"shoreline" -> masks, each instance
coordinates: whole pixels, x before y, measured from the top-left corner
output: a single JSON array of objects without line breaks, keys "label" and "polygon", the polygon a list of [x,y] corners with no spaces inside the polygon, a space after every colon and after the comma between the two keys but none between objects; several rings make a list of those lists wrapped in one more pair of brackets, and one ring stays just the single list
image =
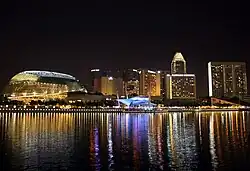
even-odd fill
[{"label": "shoreline", "polygon": [[211,112],[230,111],[250,111],[250,108],[170,108],[170,107],[147,109],[134,109],[114,108],[51,108],[31,107],[25,107],[21,106],[17,107],[2,107],[4,106],[0,107],[0,112],[71,112],[69,113],[76,112],[85,112],[90,113],[88,112],[105,113],[154,113],[162,113],[181,112]]}]

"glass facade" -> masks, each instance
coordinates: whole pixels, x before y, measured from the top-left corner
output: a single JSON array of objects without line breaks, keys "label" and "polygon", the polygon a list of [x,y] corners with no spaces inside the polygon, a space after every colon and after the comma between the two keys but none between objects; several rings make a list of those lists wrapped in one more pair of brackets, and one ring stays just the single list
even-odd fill
[{"label": "glass facade", "polygon": [[167,98],[170,99],[195,99],[196,97],[196,82],[195,75],[193,74],[171,74],[173,75],[168,74],[167,77]]},{"label": "glass facade", "polygon": [[230,97],[237,96],[241,97],[247,95],[247,83],[246,68],[246,64],[243,62],[209,62],[208,64],[209,92],[209,96],[218,97]]},{"label": "glass facade", "polygon": [[140,95],[149,96],[160,96],[160,84],[161,78],[160,73],[156,72],[157,71],[145,70],[141,70],[140,77]]}]

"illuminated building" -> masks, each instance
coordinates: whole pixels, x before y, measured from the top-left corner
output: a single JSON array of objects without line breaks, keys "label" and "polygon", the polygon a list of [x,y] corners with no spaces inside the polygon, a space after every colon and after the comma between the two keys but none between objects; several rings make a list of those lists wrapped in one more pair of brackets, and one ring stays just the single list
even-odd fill
[{"label": "illuminated building", "polygon": [[166,98],[169,99],[196,99],[196,78],[194,74],[187,74],[186,67],[186,62],[184,58],[181,53],[177,52],[174,56],[174,57],[171,64],[171,74],[168,74],[167,73],[165,83],[166,81]]},{"label": "illuminated building", "polygon": [[160,71],[160,78],[161,76],[160,85],[160,93],[162,97],[165,97],[166,95],[166,75],[169,74],[169,71]]},{"label": "illuminated building", "polygon": [[186,62],[184,58],[180,52],[177,52],[174,56],[174,57],[171,63],[171,73],[174,74],[185,74],[186,72]]},{"label": "illuminated building", "polygon": [[123,72],[122,72],[119,70],[105,70],[97,69],[93,69],[91,70],[92,84],[92,91],[96,92],[100,92],[104,94],[111,95],[110,93],[118,94],[117,93],[117,92],[122,95],[124,94],[123,81],[122,76],[123,78]]},{"label": "illuminated building", "polygon": [[169,99],[195,99],[196,97],[196,79],[194,74],[167,74],[166,77],[166,98]]},{"label": "illuminated building", "polygon": [[152,107],[156,105],[152,103],[151,103],[149,98],[148,97],[144,97],[136,96],[138,97],[134,97],[126,99],[117,99],[117,101],[123,104],[128,107],[141,107],[139,106],[148,107]]},{"label": "illuminated building", "polygon": [[160,81],[161,79],[160,72],[148,70],[143,69],[143,70],[140,71],[140,90],[139,88],[140,95],[149,96],[160,96]]},{"label": "illuminated building", "polygon": [[129,96],[134,94],[139,95],[139,87],[140,71],[139,71],[136,69],[127,69],[126,71],[125,69],[124,76],[124,84],[125,94]]},{"label": "illuminated building", "polygon": [[61,99],[64,99],[67,95],[66,96],[67,92],[73,92],[78,91],[87,92],[85,88],[82,88],[76,78],[70,75],[56,72],[42,71],[26,71],[19,73],[13,77],[11,79],[9,83],[6,87],[3,93],[11,99],[16,100],[28,101],[33,100]]},{"label": "illuminated building", "polygon": [[110,76],[108,77],[101,77],[100,80],[96,79],[100,84],[100,89],[96,91],[98,91],[105,95],[116,95],[118,94],[119,96],[124,95],[123,81],[122,78],[115,78]]},{"label": "illuminated building", "polygon": [[102,76],[102,71],[101,73],[100,69],[92,69],[91,72],[92,89],[92,91],[97,92],[95,91],[100,91],[100,85],[101,87],[100,83],[100,79]]},{"label": "illuminated building", "polygon": [[209,96],[212,97],[231,97],[235,96],[242,97],[246,95],[247,95],[247,84],[246,67],[246,63],[242,62],[209,62],[208,65],[208,74],[209,92]]}]

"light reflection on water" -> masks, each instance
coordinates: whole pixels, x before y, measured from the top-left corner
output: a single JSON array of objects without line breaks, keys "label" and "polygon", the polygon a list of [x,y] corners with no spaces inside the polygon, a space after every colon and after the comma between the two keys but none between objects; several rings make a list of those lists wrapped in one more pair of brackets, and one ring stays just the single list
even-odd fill
[{"label": "light reflection on water", "polygon": [[245,112],[220,112],[198,113],[176,113],[154,114],[131,114],[99,113],[34,113],[0,113],[0,138],[1,142],[0,153],[1,161],[0,165],[2,170],[78,170],[82,169],[91,170],[179,170],[196,170],[241,169],[250,167],[249,158],[249,140],[248,140],[250,124],[249,113]]}]

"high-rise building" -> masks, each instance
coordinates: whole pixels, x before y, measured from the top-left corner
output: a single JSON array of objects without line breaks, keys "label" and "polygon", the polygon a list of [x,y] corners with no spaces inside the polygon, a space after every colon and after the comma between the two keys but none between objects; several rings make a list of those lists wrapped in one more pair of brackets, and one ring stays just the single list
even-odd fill
[{"label": "high-rise building", "polygon": [[194,74],[187,74],[186,67],[186,62],[184,58],[180,52],[177,52],[174,56],[174,57],[171,64],[171,74],[167,74],[166,77],[165,81],[166,85],[166,98],[169,99],[195,99],[196,97],[196,79]]},{"label": "high-rise building", "polygon": [[105,95],[116,95],[118,94],[120,96],[124,95],[123,81],[122,78],[115,78],[110,76],[108,77],[101,77],[100,80],[100,91],[98,91]]},{"label": "high-rise building", "polygon": [[125,95],[129,95],[127,96],[134,95],[139,95],[139,83],[140,75],[140,71],[136,69],[128,69],[124,71],[124,78],[123,76],[124,82],[124,91]]},{"label": "high-rise building", "polygon": [[186,62],[184,58],[180,52],[177,52],[174,56],[174,57],[171,63],[171,73],[174,74],[182,74],[186,73]]},{"label": "high-rise building", "polygon": [[123,73],[119,70],[107,70],[93,69],[91,70],[92,82],[92,90],[95,92],[100,92],[104,94],[105,95],[115,95],[118,93],[119,96],[123,96],[124,94],[123,76]]},{"label": "high-rise building", "polygon": [[242,97],[246,95],[247,95],[247,82],[246,67],[246,63],[242,62],[209,62],[208,65],[208,76],[209,92],[209,96],[212,97],[230,97],[237,96],[241,98]]},{"label": "high-rise building", "polygon": [[160,95],[163,97],[167,96],[166,95],[166,75],[170,73],[169,71],[165,71],[161,70],[160,73],[161,80],[160,81]]},{"label": "high-rise building", "polygon": [[194,74],[167,74],[166,77],[166,98],[169,99],[195,99],[196,97],[196,79]]},{"label": "high-rise building", "polygon": [[139,88],[140,95],[151,96],[160,96],[160,81],[161,79],[160,72],[154,71],[143,69],[141,70],[140,71],[140,90]]}]

